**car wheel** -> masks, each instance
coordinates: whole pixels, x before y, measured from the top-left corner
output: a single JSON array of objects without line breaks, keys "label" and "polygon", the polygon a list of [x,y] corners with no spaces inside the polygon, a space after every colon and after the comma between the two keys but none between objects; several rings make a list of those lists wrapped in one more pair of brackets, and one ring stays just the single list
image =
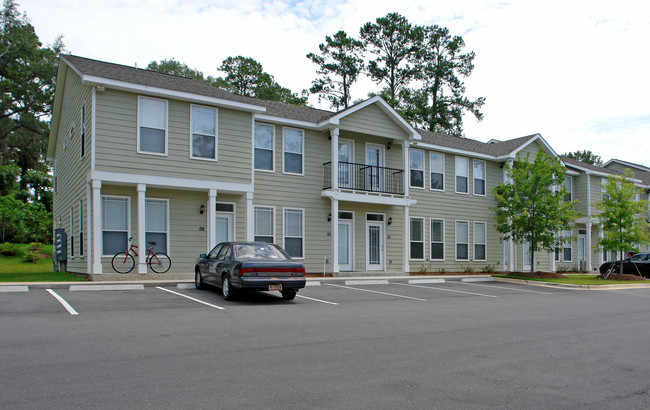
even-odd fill
[{"label": "car wheel", "polygon": [[201,274],[197,267],[197,269],[195,273],[195,287],[198,289],[204,289],[205,287],[205,285],[202,279],[202,278]]},{"label": "car wheel", "polygon": [[295,299],[297,292],[296,290],[282,290],[281,293],[284,300],[291,300]]},{"label": "car wheel", "polygon": [[222,283],[222,295],[224,299],[225,300],[229,301],[233,299],[234,295],[234,294],[231,283],[227,274],[223,276]]}]

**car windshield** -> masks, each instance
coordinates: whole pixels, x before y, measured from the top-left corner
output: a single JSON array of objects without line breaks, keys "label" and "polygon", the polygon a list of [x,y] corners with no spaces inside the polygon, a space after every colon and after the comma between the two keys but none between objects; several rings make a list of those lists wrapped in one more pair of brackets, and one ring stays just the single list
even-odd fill
[{"label": "car windshield", "polygon": [[236,244],[234,247],[237,259],[289,259],[281,250],[270,244]]},{"label": "car windshield", "polygon": [[648,254],[634,254],[629,260],[636,261],[646,260],[648,256]]}]

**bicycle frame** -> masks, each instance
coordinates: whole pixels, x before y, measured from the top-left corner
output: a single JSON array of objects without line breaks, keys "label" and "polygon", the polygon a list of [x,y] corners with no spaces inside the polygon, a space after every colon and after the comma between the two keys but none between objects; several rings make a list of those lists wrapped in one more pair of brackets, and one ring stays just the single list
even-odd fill
[{"label": "bicycle frame", "polygon": [[[146,254],[145,263],[150,266],[154,257],[159,263],[159,260],[153,250],[153,248],[145,248],[146,250]],[[127,253],[132,253],[134,257],[138,257],[138,253],[135,249],[139,248],[138,245],[131,244]]]}]

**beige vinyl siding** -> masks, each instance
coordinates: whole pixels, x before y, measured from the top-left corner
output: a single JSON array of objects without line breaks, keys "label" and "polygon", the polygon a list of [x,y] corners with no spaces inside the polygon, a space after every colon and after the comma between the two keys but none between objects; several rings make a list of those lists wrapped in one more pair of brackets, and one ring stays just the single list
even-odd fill
[{"label": "beige vinyl siding", "polygon": [[[68,249],[67,270],[71,272],[85,272],[87,268],[87,260],[90,248],[91,240],[90,230],[87,223],[87,217],[90,211],[87,199],[87,187],[86,178],[91,166],[91,116],[92,112],[91,87],[82,84],[80,78],[71,70],[67,70],[64,82],[63,98],[55,156],[56,191],[53,198],[53,214],[54,228],[64,228],[68,236]],[[83,199],[84,257],[80,256],[79,247],[79,203]],[[85,106],[85,156],[81,157],[81,107]],[[70,256],[70,212],[73,208],[74,224],[74,258]],[[71,136],[70,129],[75,128]]]},{"label": "beige vinyl siding", "polygon": [[573,182],[572,180],[573,186],[572,199],[578,201],[575,205],[575,210],[580,214],[579,217],[586,217],[588,214],[588,198],[587,183],[589,176],[584,173],[580,173],[580,175],[576,176],[572,176]]},{"label": "beige vinyl siding", "polygon": [[347,116],[340,120],[340,129],[383,137],[401,140],[407,139],[408,135],[385,113],[375,104],[372,104]]},{"label": "beige vinyl siding", "polygon": [[190,103],[172,100],[168,100],[167,156],[137,153],[137,121],[138,95],[108,89],[97,94],[96,150],[96,166],[97,170],[158,176],[210,180],[239,183],[251,183],[251,146],[252,124],[251,114],[222,108],[218,108],[218,161],[209,161],[190,159]]},{"label": "beige vinyl siding", "polygon": [[629,169],[631,171],[635,171],[635,169],[625,165],[617,163],[613,162],[615,163],[612,163],[608,164],[606,168],[612,170],[619,172],[624,173],[626,169]]},{"label": "beige vinyl siding", "polygon": [[[530,154],[530,161],[533,162],[541,146],[538,142],[532,142],[518,153],[519,157],[523,160],[525,159],[527,154]],[[546,153],[550,155],[549,153],[544,150]]]}]

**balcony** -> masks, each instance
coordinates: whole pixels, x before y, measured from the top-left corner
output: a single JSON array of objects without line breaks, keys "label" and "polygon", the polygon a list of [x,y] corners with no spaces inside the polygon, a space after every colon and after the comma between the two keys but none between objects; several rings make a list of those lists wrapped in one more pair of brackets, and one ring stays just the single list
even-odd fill
[{"label": "balcony", "polygon": [[[338,189],[345,189],[378,193],[404,195],[404,170],[398,169],[346,162],[339,162],[338,165],[339,170],[338,175]],[[323,164],[324,168],[324,190],[332,188],[331,173],[331,162],[327,162]]]}]

